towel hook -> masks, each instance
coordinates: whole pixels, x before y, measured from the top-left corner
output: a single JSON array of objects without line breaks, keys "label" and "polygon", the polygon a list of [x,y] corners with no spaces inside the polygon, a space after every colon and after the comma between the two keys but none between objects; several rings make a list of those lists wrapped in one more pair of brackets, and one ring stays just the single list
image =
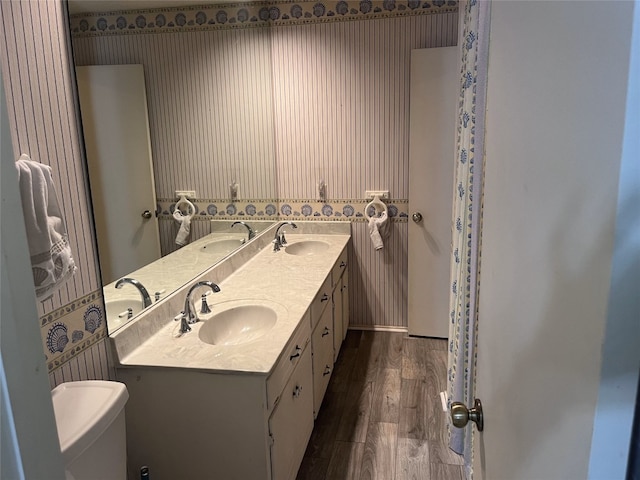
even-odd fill
[{"label": "towel hook", "polygon": [[181,196],[179,200],[176,202],[175,206],[175,210],[179,210],[180,205],[185,204],[187,212],[187,215],[191,216],[191,215],[195,214],[195,207],[192,202],[189,201],[186,197],[187,196]]},{"label": "towel hook", "polygon": [[379,195],[374,195],[373,199],[370,203],[366,205],[364,213],[367,221],[372,220],[368,213],[369,207],[373,207],[376,212],[381,213],[388,213],[387,209],[387,205],[381,199]]}]

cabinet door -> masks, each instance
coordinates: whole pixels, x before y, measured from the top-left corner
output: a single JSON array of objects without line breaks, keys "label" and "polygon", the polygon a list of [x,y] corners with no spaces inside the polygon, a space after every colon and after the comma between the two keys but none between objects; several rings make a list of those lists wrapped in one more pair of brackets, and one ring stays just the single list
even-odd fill
[{"label": "cabinet door", "polygon": [[342,327],[343,339],[345,338],[348,330],[349,324],[349,317],[350,313],[349,304],[349,293],[348,289],[349,277],[348,271],[345,271],[342,277],[342,284],[341,288],[342,292]]},{"label": "cabinet door", "polygon": [[317,326],[312,335],[313,361],[314,407],[314,416],[317,417],[333,368],[334,359],[333,350],[334,335],[333,334],[333,312],[331,308],[324,309],[324,311]]},{"label": "cabinet door", "polygon": [[286,385],[279,402],[269,421],[269,430],[271,438],[271,464],[272,480],[293,480],[296,476],[304,455],[313,427],[313,399],[311,349],[307,347],[302,355],[296,368]]},{"label": "cabinet door", "polygon": [[340,279],[335,288],[333,294],[333,307],[334,315],[333,319],[334,329],[334,362],[337,360],[343,339],[344,339],[343,328],[343,304],[342,279]]}]

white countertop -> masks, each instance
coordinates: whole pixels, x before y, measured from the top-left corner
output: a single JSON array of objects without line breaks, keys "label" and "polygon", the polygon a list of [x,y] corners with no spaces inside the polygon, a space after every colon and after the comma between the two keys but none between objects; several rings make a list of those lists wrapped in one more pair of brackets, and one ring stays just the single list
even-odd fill
[{"label": "white countertop", "polygon": [[[350,239],[349,234],[297,234],[286,229],[289,246],[304,240],[316,240],[328,243],[328,248],[320,254],[302,256],[292,255],[283,250],[273,253],[271,245],[265,246],[250,260],[219,283],[221,291],[206,297],[213,313],[202,316],[203,321],[191,325],[192,331],[183,335],[179,334],[180,322],[172,320],[179,311],[171,312],[166,308],[152,310],[137,317],[136,322],[144,322],[147,315],[161,315],[170,319],[167,323],[118,361],[122,367],[158,367],[181,368],[228,373],[250,373],[266,375],[272,370],[287,343],[303,318],[312,301]],[[198,336],[199,329],[215,312],[236,304],[264,304],[276,311],[278,316],[275,326],[260,338],[240,345],[212,345],[202,342]],[[215,282],[215,277],[209,278],[205,275],[202,279],[209,279]],[[120,335],[115,335],[113,340],[117,343]],[[199,298],[200,292],[196,292],[195,298]],[[184,294],[181,298],[184,303]]]}]

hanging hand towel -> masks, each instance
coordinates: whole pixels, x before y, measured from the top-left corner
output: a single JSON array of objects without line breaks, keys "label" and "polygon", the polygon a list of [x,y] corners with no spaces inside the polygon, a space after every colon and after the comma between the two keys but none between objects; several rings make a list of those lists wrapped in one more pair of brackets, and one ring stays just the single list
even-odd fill
[{"label": "hanging hand towel", "polygon": [[190,224],[192,215],[184,215],[177,206],[173,212],[173,216],[180,224],[179,230],[176,237],[175,242],[177,245],[182,246],[187,245],[189,241],[188,239],[190,232]]},{"label": "hanging hand towel", "polygon": [[380,250],[384,247],[383,239],[387,237],[389,232],[389,222],[388,217],[386,212],[382,212],[379,217],[371,217],[369,221],[369,233],[375,250]]},{"label": "hanging hand towel", "polygon": [[28,155],[22,154],[16,164],[19,175],[19,183],[32,269],[33,276],[36,289],[36,295],[39,300],[44,300],[50,296],[75,273],[76,268],[68,241],[68,237],[62,213],[60,209],[51,174],[51,167],[31,160]]}]

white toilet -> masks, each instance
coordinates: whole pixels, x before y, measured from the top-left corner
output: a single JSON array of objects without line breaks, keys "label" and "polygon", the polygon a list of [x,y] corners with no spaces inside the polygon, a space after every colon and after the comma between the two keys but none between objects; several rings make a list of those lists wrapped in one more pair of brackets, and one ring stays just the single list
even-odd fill
[{"label": "white toilet", "polygon": [[126,437],[124,408],[129,396],[125,385],[118,382],[92,380],[62,383],[51,392],[61,450],[64,460],[67,480],[126,480]]}]

